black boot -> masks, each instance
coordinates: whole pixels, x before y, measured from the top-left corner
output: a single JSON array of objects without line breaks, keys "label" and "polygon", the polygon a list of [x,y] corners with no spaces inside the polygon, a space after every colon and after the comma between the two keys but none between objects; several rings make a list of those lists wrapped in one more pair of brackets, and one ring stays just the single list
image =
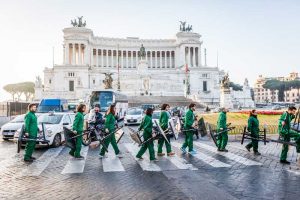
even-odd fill
[{"label": "black boot", "polygon": [[252,151],[251,150],[251,148],[247,146],[244,147],[247,149],[248,152]]},{"label": "black boot", "polygon": [[280,160],[280,163],[285,164],[291,165],[290,164],[290,162],[286,160]]}]

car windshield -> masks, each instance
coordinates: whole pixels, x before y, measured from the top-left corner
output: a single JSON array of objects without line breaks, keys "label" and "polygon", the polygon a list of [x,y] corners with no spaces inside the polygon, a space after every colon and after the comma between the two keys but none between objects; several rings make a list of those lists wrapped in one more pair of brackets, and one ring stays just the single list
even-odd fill
[{"label": "car windshield", "polygon": [[55,111],[57,112],[62,111],[62,110],[59,105],[48,105],[46,106],[40,105],[38,108],[37,112],[44,113],[50,112],[51,111]]},{"label": "car windshield", "polygon": [[132,110],[128,110],[128,115],[141,115],[142,114],[142,110],[138,109],[130,109]]},{"label": "car windshield", "polygon": [[160,112],[154,112],[152,116],[152,119],[159,119],[160,117]]},{"label": "car windshield", "polygon": [[64,115],[51,114],[47,114],[45,115],[41,115],[38,119],[39,123],[52,124],[59,124],[63,116]]},{"label": "car windshield", "polygon": [[20,123],[24,122],[24,119],[25,115],[18,115],[20,116],[16,116],[11,122],[12,123]]}]

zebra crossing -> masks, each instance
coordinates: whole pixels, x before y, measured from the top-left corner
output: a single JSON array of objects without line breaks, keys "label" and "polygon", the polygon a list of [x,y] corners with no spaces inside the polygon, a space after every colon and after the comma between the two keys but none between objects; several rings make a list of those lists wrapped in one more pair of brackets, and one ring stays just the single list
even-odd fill
[{"label": "zebra crossing", "polygon": [[[205,143],[194,142],[195,147],[198,149],[198,153],[194,155],[182,154],[180,151],[181,143],[174,141],[172,143],[173,148],[176,153],[175,156],[170,157],[168,156],[158,157],[159,161],[155,162],[149,161],[148,152],[144,153],[143,160],[136,159],[136,155],[139,150],[138,146],[132,143],[123,143],[119,145],[123,151],[124,157],[120,158],[114,155],[114,150],[110,147],[106,157],[98,161],[103,164],[98,167],[105,173],[111,173],[115,172],[120,173],[125,173],[128,168],[128,159],[130,160],[129,164],[136,164],[144,171],[157,172],[175,170],[201,170],[203,165],[199,166],[192,161],[199,161],[209,168],[228,168],[232,167],[233,162],[236,162],[246,166],[257,166],[262,165],[262,163],[242,157],[233,153],[217,152],[215,147]],[[85,170],[85,166],[90,164],[86,162],[90,150],[88,146],[82,146],[81,154],[86,158],[82,160],[78,160],[68,155],[68,151],[63,151],[64,146],[56,148],[51,148],[45,151],[36,161],[31,164],[26,166],[21,170],[20,175],[21,177],[28,176],[40,176],[55,159],[59,156],[62,158],[68,160],[62,165],[64,166],[57,169],[61,175],[74,174],[82,174]],[[19,158],[12,162],[11,158],[7,164],[2,160],[1,163],[3,164],[4,168],[13,165],[13,163],[20,162]],[[5,170],[3,168],[0,172],[0,174]],[[190,161],[190,157],[194,158]]]}]

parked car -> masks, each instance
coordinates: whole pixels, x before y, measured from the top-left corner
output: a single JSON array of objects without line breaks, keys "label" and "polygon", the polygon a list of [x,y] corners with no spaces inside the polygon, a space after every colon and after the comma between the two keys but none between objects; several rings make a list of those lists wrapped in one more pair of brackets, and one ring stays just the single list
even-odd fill
[{"label": "parked car", "polygon": [[272,110],[281,110],[282,108],[282,106],[278,105],[274,105],[273,107],[272,105]]},{"label": "parked car", "polygon": [[148,108],[152,108],[154,110],[159,109],[159,104],[142,104],[141,107],[141,109],[145,110],[144,111]]},{"label": "parked car", "polygon": [[[75,113],[55,113],[51,112],[53,113],[49,113],[41,114],[38,118],[38,125],[39,131],[38,136],[42,136],[42,123],[44,123],[45,130],[45,138],[50,141],[49,145],[53,147],[57,147],[61,145],[61,143],[65,141],[63,128],[64,126],[71,129],[75,117]],[[18,138],[21,130],[21,128],[16,131],[15,138],[16,139]],[[39,143],[37,146],[45,146],[46,144]]]},{"label": "parked car", "polygon": [[0,133],[2,136],[3,140],[7,140],[6,141],[10,139],[14,139],[14,135],[17,130],[21,128],[24,123],[24,119],[25,115],[23,114],[24,115],[19,115],[17,116],[12,120],[2,126],[1,129]]},{"label": "parked car", "polygon": [[[156,126],[155,122],[156,120],[159,124],[160,115],[161,111],[154,111],[152,115],[152,120],[154,128]],[[174,122],[175,120],[175,118],[171,117],[170,111],[169,113],[168,111],[169,117],[169,121],[173,120]]]},{"label": "parked car", "polygon": [[127,113],[124,119],[124,125],[128,125],[139,124],[142,122],[142,119],[144,115],[144,113],[143,109],[139,108],[131,108],[129,109],[128,109]]}]

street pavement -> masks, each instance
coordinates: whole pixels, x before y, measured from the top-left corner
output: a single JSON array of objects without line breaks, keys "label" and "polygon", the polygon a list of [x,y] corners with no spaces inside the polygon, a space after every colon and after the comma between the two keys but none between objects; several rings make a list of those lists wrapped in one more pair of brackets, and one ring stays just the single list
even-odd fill
[{"label": "street pavement", "polygon": [[194,141],[194,147],[199,153],[195,155],[183,154],[179,149],[183,141],[183,137],[171,142],[176,155],[172,157],[160,157],[158,162],[153,163],[149,161],[148,152],[143,156],[145,160],[139,161],[135,157],[139,147],[133,143],[125,127],[125,135],[120,142],[119,146],[124,155],[124,158],[117,158],[114,154],[113,149],[109,149],[108,157],[102,160],[98,158],[99,150],[88,147],[83,147],[81,152],[85,160],[76,160],[69,156],[67,147],[37,149],[33,155],[38,158],[33,164],[27,164],[22,161],[24,150],[20,154],[16,153],[16,145],[12,142],[0,141],[0,199],[140,199],[231,199],[300,199],[300,167],[294,147],[290,148],[289,159],[293,163],[289,166],[278,163],[281,144],[271,143],[266,145],[260,144],[261,156],[254,156],[252,152],[250,154],[238,141],[230,141],[228,147],[229,153],[218,152],[210,139],[205,137]]}]

